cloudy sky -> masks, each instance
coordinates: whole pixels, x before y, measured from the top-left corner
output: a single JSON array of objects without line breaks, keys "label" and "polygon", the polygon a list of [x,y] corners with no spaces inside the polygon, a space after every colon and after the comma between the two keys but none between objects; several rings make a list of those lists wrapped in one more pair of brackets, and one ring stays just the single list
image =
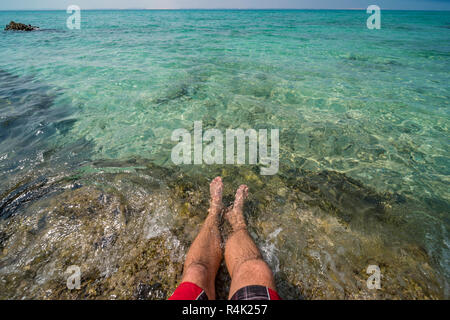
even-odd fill
[{"label": "cloudy sky", "polygon": [[450,0],[341,0],[72,0],[68,1],[64,0],[0,0],[0,10],[52,9],[66,9],[69,5],[74,4],[79,6],[83,9],[124,9],[137,8],[160,9],[195,8],[303,8],[326,9],[357,8],[366,8],[371,4],[375,4],[384,9],[417,10],[450,10]]}]

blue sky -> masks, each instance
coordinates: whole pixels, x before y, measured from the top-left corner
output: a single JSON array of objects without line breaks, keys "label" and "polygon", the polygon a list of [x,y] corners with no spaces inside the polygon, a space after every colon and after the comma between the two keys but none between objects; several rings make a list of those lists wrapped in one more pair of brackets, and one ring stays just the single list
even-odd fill
[{"label": "blue sky", "polygon": [[341,0],[72,0],[68,1],[64,0],[0,0],[0,10],[53,9],[66,9],[69,5],[74,4],[79,6],[83,9],[92,9],[113,8],[117,9],[138,8],[160,9],[195,8],[305,8],[328,9],[351,8],[366,8],[371,4],[375,4],[384,9],[419,10],[450,10],[450,0]]}]

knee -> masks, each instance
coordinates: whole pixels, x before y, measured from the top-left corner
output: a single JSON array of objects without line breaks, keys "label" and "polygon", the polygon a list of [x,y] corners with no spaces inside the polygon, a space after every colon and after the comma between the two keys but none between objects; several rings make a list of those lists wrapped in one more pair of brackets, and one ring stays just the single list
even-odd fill
[{"label": "knee", "polygon": [[186,265],[183,273],[185,277],[198,279],[205,278],[207,275],[208,269],[206,265],[202,263],[197,262],[193,262],[187,266]]},{"label": "knee", "polygon": [[234,277],[240,278],[257,279],[266,279],[272,281],[273,277],[273,273],[267,263],[261,259],[250,259],[252,260],[247,260],[237,266],[233,273],[234,273]]},{"label": "knee", "polygon": [[271,270],[267,264],[261,259],[256,259],[252,260],[248,260],[239,265],[236,269],[232,277],[232,281],[230,289],[230,299],[237,290],[247,286],[255,285],[268,287],[274,290],[276,289],[273,274]]}]

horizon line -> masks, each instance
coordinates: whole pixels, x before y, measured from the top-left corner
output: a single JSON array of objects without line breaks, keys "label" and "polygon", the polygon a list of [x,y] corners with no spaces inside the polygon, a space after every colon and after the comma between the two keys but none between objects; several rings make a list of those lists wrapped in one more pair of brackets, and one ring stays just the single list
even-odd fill
[{"label": "horizon line", "polygon": [[[132,11],[169,11],[192,10],[209,10],[213,11],[236,10],[244,11],[257,10],[315,10],[319,11],[332,10],[337,11],[341,10],[348,11],[354,11],[367,10],[367,8],[98,8],[84,9],[80,8],[84,11],[123,11],[127,10]],[[67,9],[45,8],[41,9],[0,9],[0,12],[19,11],[66,11]],[[381,10],[386,11],[450,11],[450,9],[385,9],[381,8]]]}]

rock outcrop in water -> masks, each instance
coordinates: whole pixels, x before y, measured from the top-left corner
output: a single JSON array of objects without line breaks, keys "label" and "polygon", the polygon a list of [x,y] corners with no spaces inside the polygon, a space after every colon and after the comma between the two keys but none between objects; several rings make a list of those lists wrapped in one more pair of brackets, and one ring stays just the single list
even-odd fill
[{"label": "rock outcrop in water", "polygon": [[12,21],[5,27],[5,31],[13,30],[18,31],[34,31],[39,29],[40,28],[35,26],[23,24],[21,23],[17,23],[13,21]]}]

